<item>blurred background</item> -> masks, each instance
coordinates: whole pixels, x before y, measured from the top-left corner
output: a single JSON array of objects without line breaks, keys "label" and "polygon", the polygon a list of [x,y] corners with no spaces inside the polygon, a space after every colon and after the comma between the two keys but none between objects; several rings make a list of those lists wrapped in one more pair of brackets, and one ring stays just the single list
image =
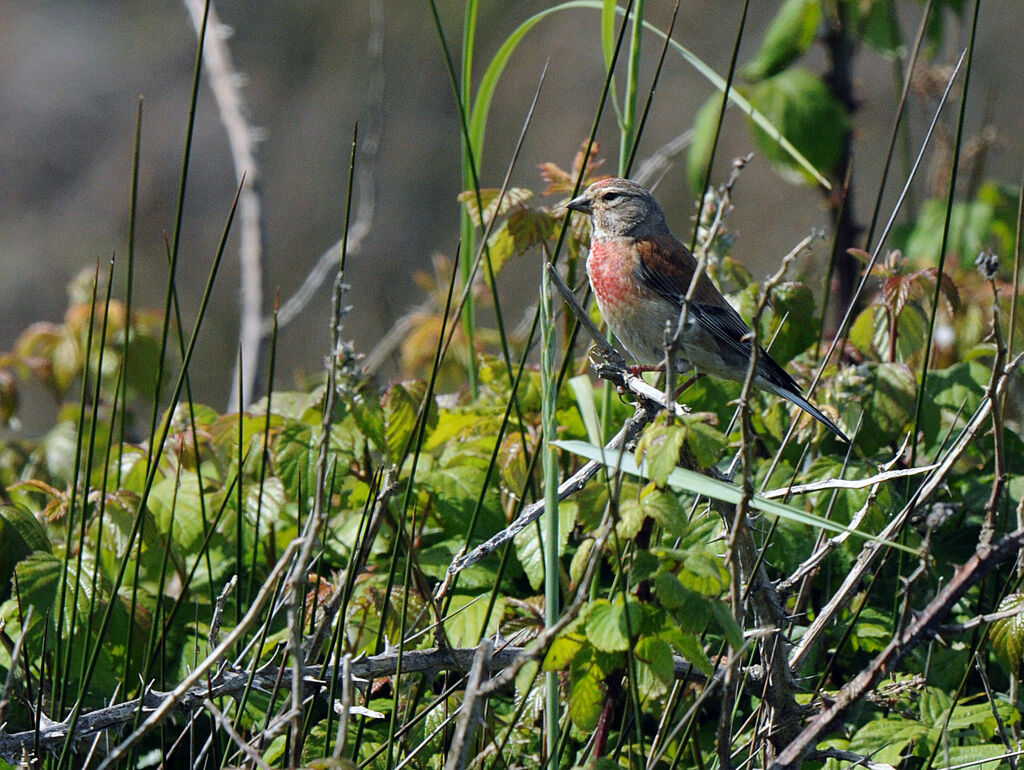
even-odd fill
[{"label": "blurred background", "polygon": [[[434,254],[455,255],[459,233],[460,143],[458,115],[429,3],[404,0],[262,3],[219,0],[215,10],[234,33],[228,41],[235,69],[247,79],[243,92],[250,121],[262,134],[258,155],[266,219],[264,311],[293,294],[318,259],[342,234],[352,131],[358,121],[361,139],[356,165],[372,183],[355,203],[372,204],[372,228],[348,259],[345,335],[360,352],[370,352],[403,314],[426,297],[413,274],[430,270]],[[6,3],[0,37],[0,351],[9,350],[20,331],[33,321],[60,321],[67,304],[66,285],[83,269],[126,257],[134,133],[139,99],[143,100],[135,295],[138,306],[162,307],[167,269],[165,240],[173,229],[197,38],[184,6],[171,1]],[[549,70],[512,184],[543,191],[538,165],[548,160],[568,169],[593,120],[604,78],[598,11],[579,9],[556,14],[537,25],[521,43],[496,90],[481,166],[482,186],[500,187],[543,67]],[[982,13],[968,109],[968,132],[989,128],[994,141],[986,144],[985,175],[1017,185],[1023,158],[1019,118],[1024,97],[1019,30],[1024,28],[1024,5],[1017,0],[992,0]],[[199,99],[177,278],[185,319],[193,317],[237,186],[224,129],[205,79]],[[761,278],[812,228],[829,228],[821,193],[784,182],[757,156],[737,186],[729,226],[738,235],[732,254]],[[239,272],[237,234],[229,245],[192,371],[195,398],[222,410],[228,401],[237,349]],[[855,172],[864,190],[876,190],[899,93],[896,64],[867,49],[856,58]],[[684,132],[713,89],[694,69],[670,52],[638,154],[641,161]],[[742,9],[740,0],[684,1],[672,36],[722,74],[727,71]],[[330,279],[279,337],[277,387],[287,388],[303,373],[317,373],[329,347]],[[504,40],[520,24],[551,1],[481,2],[474,72],[477,79]],[[501,284],[513,326],[534,301],[541,256],[532,252],[511,265]],[[656,189],[676,232],[689,233],[695,200],[680,156]],[[740,113],[729,111],[713,181],[724,182],[732,159],[755,148]],[[752,2],[739,61],[752,57],[779,3]],[[946,9],[945,36],[931,58],[937,64],[951,65],[967,42],[966,24]],[[608,108],[599,133],[605,172],[616,170],[618,142],[614,113]],[[462,28],[462,2],[438,2],[447,41],[457,56]],[[934,102],[918,98],[909,111],[915,153]],[[647,0],[646,20],[667,29],[674,2]],[[897,4],[905,34],[912,36],[921,12],[920,3]],[[658,39],[646,37],[642,81],[649,84],[660,48]],[[801,267],[817,281],[828,249],[825,243]],[[801,64],[823,72],[824,53],[815,45]],[[26,432],[38,426],[31,408],[21,410]],[[379,370],[383,381],[397,371],[392,361]],[[861,198],[859,216],[869,217],[871,201]],[[958,105],[953,102],[944,116],[952,127]],[[923,176],[914,195],[931,194]]]}]

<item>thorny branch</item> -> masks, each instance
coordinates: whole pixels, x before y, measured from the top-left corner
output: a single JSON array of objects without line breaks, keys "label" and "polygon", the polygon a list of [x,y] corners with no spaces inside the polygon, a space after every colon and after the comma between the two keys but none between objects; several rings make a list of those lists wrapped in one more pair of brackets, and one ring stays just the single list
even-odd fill
[{"label": "thorny branch", "polygon": [[[75,728],[75,740],[82,740],[109,729],[119,729],[131,723],[141,711],[151,714],[159,712],[161,719],[173,712],[188,713],[204,707],[204,701],[227,697],[238,698],[249,688],[271,693],[277,687],[291,688],[293,671],[270,663],[254,672],[241,669],[224,670],[207,679],[199,678],[187,688],[163,692],[148,687],[141,697],[81,714]],[[59,749],[64,743],[69,726],[68,722],[57,722],[42,717],[39,729],[7,734],[0,730],[0,757],[13,763],[37,745],[41,751]],[[476,648],[437,648],[426,650],[404,650],[401,669],[404,674],[421,673],[431,675],[444,671],[465,672],[470,671]],[[353,660],[348,663],[351,679],[365,685],[373,679],[393,676],[398,671],[398,652],[392,651],[380,655]],[[506,646],[494,650],[487,661],[491,669],[517,670],[523,661],[537,658],[528,647]],[[326,694],[330,679],[345,676],[344,664],[337,672],[333,666],[307,666],[302,674],[306,686]],[[677,656],[674,660],[675,676],[680,679],[704,680],[703,675],[695,671],[685,659]],[[487,682],[479,689],[482,697],[511,682],[511,678],[504,678],[496,685]]]}]

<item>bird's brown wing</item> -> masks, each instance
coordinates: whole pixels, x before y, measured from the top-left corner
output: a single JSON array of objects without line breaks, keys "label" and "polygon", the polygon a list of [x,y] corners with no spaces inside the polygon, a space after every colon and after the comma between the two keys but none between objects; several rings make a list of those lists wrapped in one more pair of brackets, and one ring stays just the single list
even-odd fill
[{"label": "bird's brown wing", "polygon": [[[695,323],[708,332],[717,343],[717,352],[727,366],[742,370],[749,364],[751,349],[749,338],[751,331],[742,318],[715,287],[708,275],[703,275],[691,301],[688,323]],[[637,239],[637,247],[640,258],[640,281],[680,310],[697,265],[697,260],[687,248],[671,234]],[[761,347],[759,374],[775,386],[799,393],[799,388],[791,376]]]},{"label": "bird's brown wing", "polygon": [[[641,265],[640,278],[643,283],[666,299],[681,307],[682,300],[688,291],[697,266],[697,260],[690,251],[672,234],[646,236],[635,241]],[[733,310],[706,274],[702,275],[692,298],[694,302]],[[742,321],[737,314],[737,320]]]}]

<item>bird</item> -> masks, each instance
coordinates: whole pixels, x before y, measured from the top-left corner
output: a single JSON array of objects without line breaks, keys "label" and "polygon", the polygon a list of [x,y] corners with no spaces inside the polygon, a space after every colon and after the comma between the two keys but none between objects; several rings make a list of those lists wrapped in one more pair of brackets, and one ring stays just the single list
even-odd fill
[{"label": "bird", "polygon": [[[669,229],[664,211],[648,189],[634,181],[621,178],[608,178],[592,183],[582,194],[566,203],[566,208],[591,217],[591,244],[585,267],[601,314],[621,344],[641,365],[654,366],[664,361],[666,325],[675,330],[698,263],[695,256]],[[744,382],[750,363],[752,331],[707,275],[702,273],[691,297],[674,362],[676,370],[684,371],[690,368],[723,379]],[[848,445],[851,441],[841,429],[801,394],[797,382],[761,347],[752,385],[795,403]]]}]

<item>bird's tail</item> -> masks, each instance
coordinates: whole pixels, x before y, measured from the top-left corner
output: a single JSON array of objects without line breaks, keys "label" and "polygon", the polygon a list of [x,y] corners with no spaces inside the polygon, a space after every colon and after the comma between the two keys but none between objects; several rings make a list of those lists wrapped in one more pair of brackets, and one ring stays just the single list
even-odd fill
[{"label": "bird's tail", "polygon": [[848,444],[852,443],[840,428],[805,398],[793,390],[779,386],[773,383],[766,383],[767,387],[778,395],[794,403],[821,423],[838,437],[839,439]]}]

